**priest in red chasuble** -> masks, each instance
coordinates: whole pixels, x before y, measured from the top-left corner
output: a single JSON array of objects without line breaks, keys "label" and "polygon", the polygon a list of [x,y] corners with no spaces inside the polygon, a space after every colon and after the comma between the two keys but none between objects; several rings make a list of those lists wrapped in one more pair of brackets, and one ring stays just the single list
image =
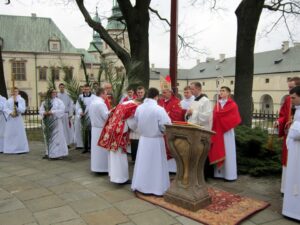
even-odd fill
[{"label": "priest in red chasuble", "polygon": [[[170,89],[163,89],[162,92],[162,98],[158,100],[158,104],[163,107],[166,111],[172,122],[175,121],[184,121],[184,117],[183,110],[180,104],[180,100],[176,97]],[[177,170],[175,159],[172,156],[165,136],[165,140],[167,155],[169,170],[169,172],[174,172],[174,174]]]},{"label": "priest in red chasuble", "polygon": [[220,90],[220,97],[214,108],[213,113],[213,123],[212,130],[217,133],[211,137],[211,148],[209,152],[209,158],[210,164],[216,164],[214,173],[214,177],[221,178],[228,180],[237,180],[237,171],[236,150],[234,128],[240,124],[241,120],[237,105],[230,97],[230,88],[223,86]]},{"label": "priest in red chasuble", "polygon": [[129,179],[128,166],[127,153],[127,149],[130,144],[129,135],[130,129],[135,129],[136,125],[133,117],[135,113],[137,107],[139,103],[137,100],[131,100],[118,105],[112,110],[110,115],[104,127],[98,142],[98,145],[110,151],[109,158],[109,171],[110,181],[116,183],[126,183]]},{"label": "priest in red chasuble", "polygon": [[[292,108],[290,96],[287,96],[284,101],[280,109],[279,116],[278,120],[274,123],[275,127],[278,127],[278,135],[279,137],[283,137],[282,156],[282,173],[281,188],[281,192],[284,193],[285,176],[286,172],[287,161],[288,153],[286,144],[286,140],[288,132],[288,130],[292,122]],[[300,86],[300,78],[298,77],[294,77],[290,79],[289,79],[287,83],[288,85],[288,90],[290,90],[296,86]]]}]

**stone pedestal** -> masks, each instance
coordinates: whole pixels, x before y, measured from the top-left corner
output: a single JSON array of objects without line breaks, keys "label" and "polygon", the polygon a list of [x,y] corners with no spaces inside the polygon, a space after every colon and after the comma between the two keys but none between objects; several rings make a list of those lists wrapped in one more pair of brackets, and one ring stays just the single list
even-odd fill
[{"label": "stone pedestal", "polygon": [[166,133],[169,146],[172,154],[176,161],[177,167],[177,172],[175,180],[172,182],[170,187],[164,195],[165,202],[166,201],[192,211],[196,211],[201,208],[205,207],[211,203],[211,199],[207,191],[207,186],[204,177],[204,166],[210,146],[210,137],[213,133],[212,131],[206,130],[196,126],[182,125],[166,125]]}]

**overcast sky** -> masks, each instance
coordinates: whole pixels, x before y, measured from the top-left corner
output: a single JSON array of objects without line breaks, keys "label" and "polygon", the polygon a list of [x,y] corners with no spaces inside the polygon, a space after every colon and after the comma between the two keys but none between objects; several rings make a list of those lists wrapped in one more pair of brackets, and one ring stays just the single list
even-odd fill
[{"label": "overcast sky", "polygon": [[[191,7],[188,0],[179,0],[179,34],[186,37],[200,50],[207,54],[199,54],[191,51],[186,54],[181,54],[178,60],[179,68],[192,68],[196,63],[196,59],[204,61],[206,57],[211,57],[218,58],[220,53],[225,53],[227,58],[235,55],[236,30],[236,18],[234,12],[240,1],[238,0],[219,0],[220,4],[216,6],[220,8],[222,3],[222,9],[215,12],[210,10],[208,5],[204,7]],[[87,49],[92,38],[92,31],[85,22],[78,8],[74,2],[69,0],[70,4],[62,4],[68,0],[11,0],[11,5],[4,5],[5,0],[0,0],[0,14],[29,16],[33,13],[36,13],[38,17],[46,17],[51,18],[76,48],[83,48]],[[168,28],[163,22],[158,20],[155,15],[151,15],[150,30],[150,63],[154,63],[156,67],[168,67],[169,63],[169,35]],[[265,34],[271,26],[271,21],[274,21],[279,16],[264,10],[259,26],[255,51],[258,52],[280,48],[282,41],[289,40],[288,34],[283,25],[279,26],[272,32],[266,36]],[[112,0],[87,0],[87,9],[94,15],[96,6],[98,6],[98,12],[105,26],[106,22],[105,18],[111,15]],[[151,6],[159,11],[162,16],[169,19],[170,15],[170,0],[152,0]],[[294,20],[291,27],[296,41],[300,41],[300,33],[298,28],[299,20]]]}]

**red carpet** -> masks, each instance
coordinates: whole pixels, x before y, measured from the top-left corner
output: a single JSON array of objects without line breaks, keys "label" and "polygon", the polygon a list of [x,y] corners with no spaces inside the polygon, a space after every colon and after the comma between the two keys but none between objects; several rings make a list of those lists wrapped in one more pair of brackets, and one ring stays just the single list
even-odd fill
[{"label": "red carpet", "polygon": [[169,203],[165,202],[163,198],[151,195],[144,195],[138,192],[136,192],[137,197],[144,200],[152,203],[177,213],[204,224],[211,225],[237,225],[251,215],[259,211],[264,209],[269,206],[269,203],[262,201],[253,199],[248,197],[244,197],[234,194],[218,189],[210,187],[208,190],[209,194],[212,198],[212,204],[203,209],[193,212]]}]

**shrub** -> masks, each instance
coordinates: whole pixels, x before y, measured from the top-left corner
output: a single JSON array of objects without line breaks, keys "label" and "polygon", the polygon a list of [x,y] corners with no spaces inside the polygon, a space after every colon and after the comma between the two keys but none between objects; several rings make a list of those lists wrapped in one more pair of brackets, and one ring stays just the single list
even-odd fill
[{"label": "shrub", "polygon": [[258,176],[277,175],[281,173],[281,161],[282,141],[275,135],[273,135],[273,144],[272,149],[269,149],[268,142],[271,136],[265,131],[259,128],[252,128],[245,126],[240,126],[235,129],[236,140],[238,172],[241,174],[248,174],[254,176]]}]

